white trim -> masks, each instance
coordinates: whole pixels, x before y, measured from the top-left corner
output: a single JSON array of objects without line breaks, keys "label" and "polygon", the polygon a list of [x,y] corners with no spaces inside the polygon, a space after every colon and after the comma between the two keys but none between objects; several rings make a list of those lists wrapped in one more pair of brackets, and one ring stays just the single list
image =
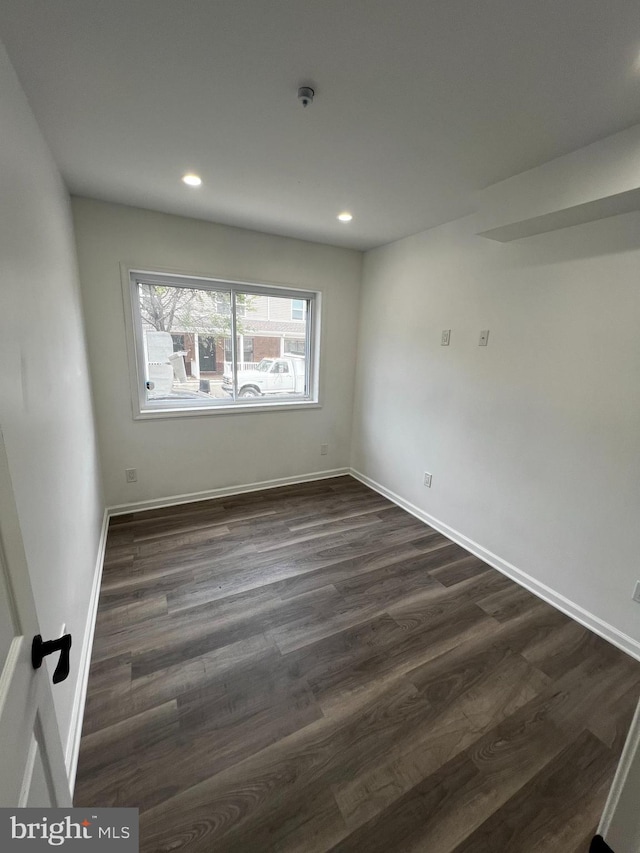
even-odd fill
[{"label": "white trim", "polygon": [[35,736],[32,732],[32,741],[29,750],[22,784],[18,804],[18,808],[23,808],[27,806],[35,766],[35,762],[38,752],[39,746]]},{"label": "white trim", "polygon": [[[616,811],[625,788],[630,770],[640,754],[640,702],[636,709],[610,791],[603,812],[598,830],[599,834],[606,839],[610,832],[612,824],[618,819],[618,823],[629,819],[628,815],[620,814],[616,817]],[[638,813],[634,809],[634,816]]]},{"label": "white trim", "polygon": [[108,508],[109,517],[152,509],[161,508],[187,503],[276,488],[281,486],[333,478],[350,474],[351,470],[347,467],[311,473],[246,484],[220,488],[126,504],[116,505]]},{"label": "white trim", "polygon": [[640,661],[640,643],[634,639],[523,571],[485,548],[450,526],[432,516],[376,481],[352,468],[350,472],[353,477],[387,498],[417,518],[440,532],[491,566],[504,574],[534,594],[636,659]]},{"label": "white trim", "polygon": [[83,644],[80,654],[79,671],[73,702],[70,727],[65,752],[65,761],[70,790],[72,796],[74,791],[88,684],[92,649],[95,631],[109,520],[109,510],[105,509],[101,528],[93,582],[86,621]]},{"label": "white trim", "polygon": [[270,399],[267,403],[260,403],[256,404],[240,402],[196,408],[170,409],[157,408],[157,410],[147,409],[133,416],[134,420],[156,420],[179,417],[180,418],[192,416],[197,417],[225,414],[237,415],[242,413],[273,412],[291,411],[305,409],[321,409],[323,404],[309,400],[296,401],[290,397],[282,402],[275,402]]},{"label": "white trim", "polygon": [[[285,408],[320,407],[320,341],[322,333],[322,291],[302,289],[280,284],[248,282],[157,270],[151,271],[120,262],[120,268],[133,420],[169,417],[208,416],[231,412],[236,413],[246,408],[253,412],[270,411]],[[278,298],[299,298],[308,305],[306,316],[307,355],[305,375],[305,393],[302,399],[294,394],[282,396],[282,402],[278,405],[278,395],[266,394],[248,404],[234,393],[234,398],[217,403],[203,401],[203,406],[189,401],[184,404],[155,403],[146,399],[145,382],[147,371],[144,337],[138,292],[138,282],[144,279],[177,287],[217,290],[221,285],[233,295],[230,308],[231,324],[232,362],[236,360],[236,327],[235,294],[239,292]]]},{"label": "white trim", "polygon": [[[128,266],[129,275],[153,279],[153,283],[188,289],[195,287],[214,291],[223,290],[239,290],[244,293],[274,297],[306,300],[318,292],[307,288],[280,282],[273,282],[266,280],[250,280],[231,278],[205,274],[193,274],[182,271],[169,272],[154,265],[150,268],[142,268],[136,265],[129,266],[121,262],[121,266]],[[272,290],[276,293],[265,293],[265,290]]]}]

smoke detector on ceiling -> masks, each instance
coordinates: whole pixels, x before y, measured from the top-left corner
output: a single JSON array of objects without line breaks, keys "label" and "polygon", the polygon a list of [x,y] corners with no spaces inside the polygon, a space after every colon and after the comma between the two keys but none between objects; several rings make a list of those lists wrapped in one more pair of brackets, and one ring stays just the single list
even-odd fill
[{"label": "smoke detector on ceiling", "polygon": [[303,86],[298,89],[298,99],[302,104],[302,106],[306,108],[309,104],[313,102],[314,97],[315,93],[313,88],[307,86]]}]

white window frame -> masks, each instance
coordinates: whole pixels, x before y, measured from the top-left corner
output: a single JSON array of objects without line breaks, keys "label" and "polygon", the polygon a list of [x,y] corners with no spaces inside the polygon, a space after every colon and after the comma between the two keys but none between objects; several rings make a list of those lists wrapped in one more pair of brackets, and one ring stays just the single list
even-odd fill
[{"label": "white window frame", "polygon": [[[241,281],[133,267],[122,265],[122,275],[133,419],[149,419],[272,411],[320,407],[319,388],[321,293],[279,284],[266,284],[249,281]],[[145,384],[146,369],[138,289],[138,282],[188,288],[231,291],[231,303],[235,310],[236,293],[242,293],[305,300],[308,306],[306,321],[306,339],[307,343],[306,362],[308,366],[305,394],[279,398],[238,398],[213,402],[194,403],[190,400],[172,402],[147,400]],[[231,338],[235,365],[236,314],[232,309]],[[234,369],[234,388],[237,396],[237,373]]]}]

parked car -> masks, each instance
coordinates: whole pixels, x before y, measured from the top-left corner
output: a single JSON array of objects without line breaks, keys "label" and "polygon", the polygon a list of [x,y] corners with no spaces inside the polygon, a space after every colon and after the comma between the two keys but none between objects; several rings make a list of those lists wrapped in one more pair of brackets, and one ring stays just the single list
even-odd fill
[{"label": "parked car", "polygon": [[[287,356],[279,358],[264,358],[254,368],[246,370],[238,370],[237,378],[238,396],[244,398],[271,395],[281,395],[302,394],[305,390],[305,357]],[[227,393],[233,396],[233,376],[228,372],[223,375],[222,389]]]}]

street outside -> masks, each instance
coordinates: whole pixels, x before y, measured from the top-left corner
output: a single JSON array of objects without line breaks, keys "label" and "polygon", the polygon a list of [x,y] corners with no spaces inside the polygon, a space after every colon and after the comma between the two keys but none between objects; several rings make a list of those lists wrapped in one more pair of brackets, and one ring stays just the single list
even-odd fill
[{"label": "street outside", "polygon": [[205,394],[213,398],[220,398],[229,399],[229,395],[222,390],[222,376],[215,374],[209,374],[203,373],[201,379],[193,378],[189,378],[184,382],[179,382],[174,379],[172,390],[174,392],[185,392]]}]

